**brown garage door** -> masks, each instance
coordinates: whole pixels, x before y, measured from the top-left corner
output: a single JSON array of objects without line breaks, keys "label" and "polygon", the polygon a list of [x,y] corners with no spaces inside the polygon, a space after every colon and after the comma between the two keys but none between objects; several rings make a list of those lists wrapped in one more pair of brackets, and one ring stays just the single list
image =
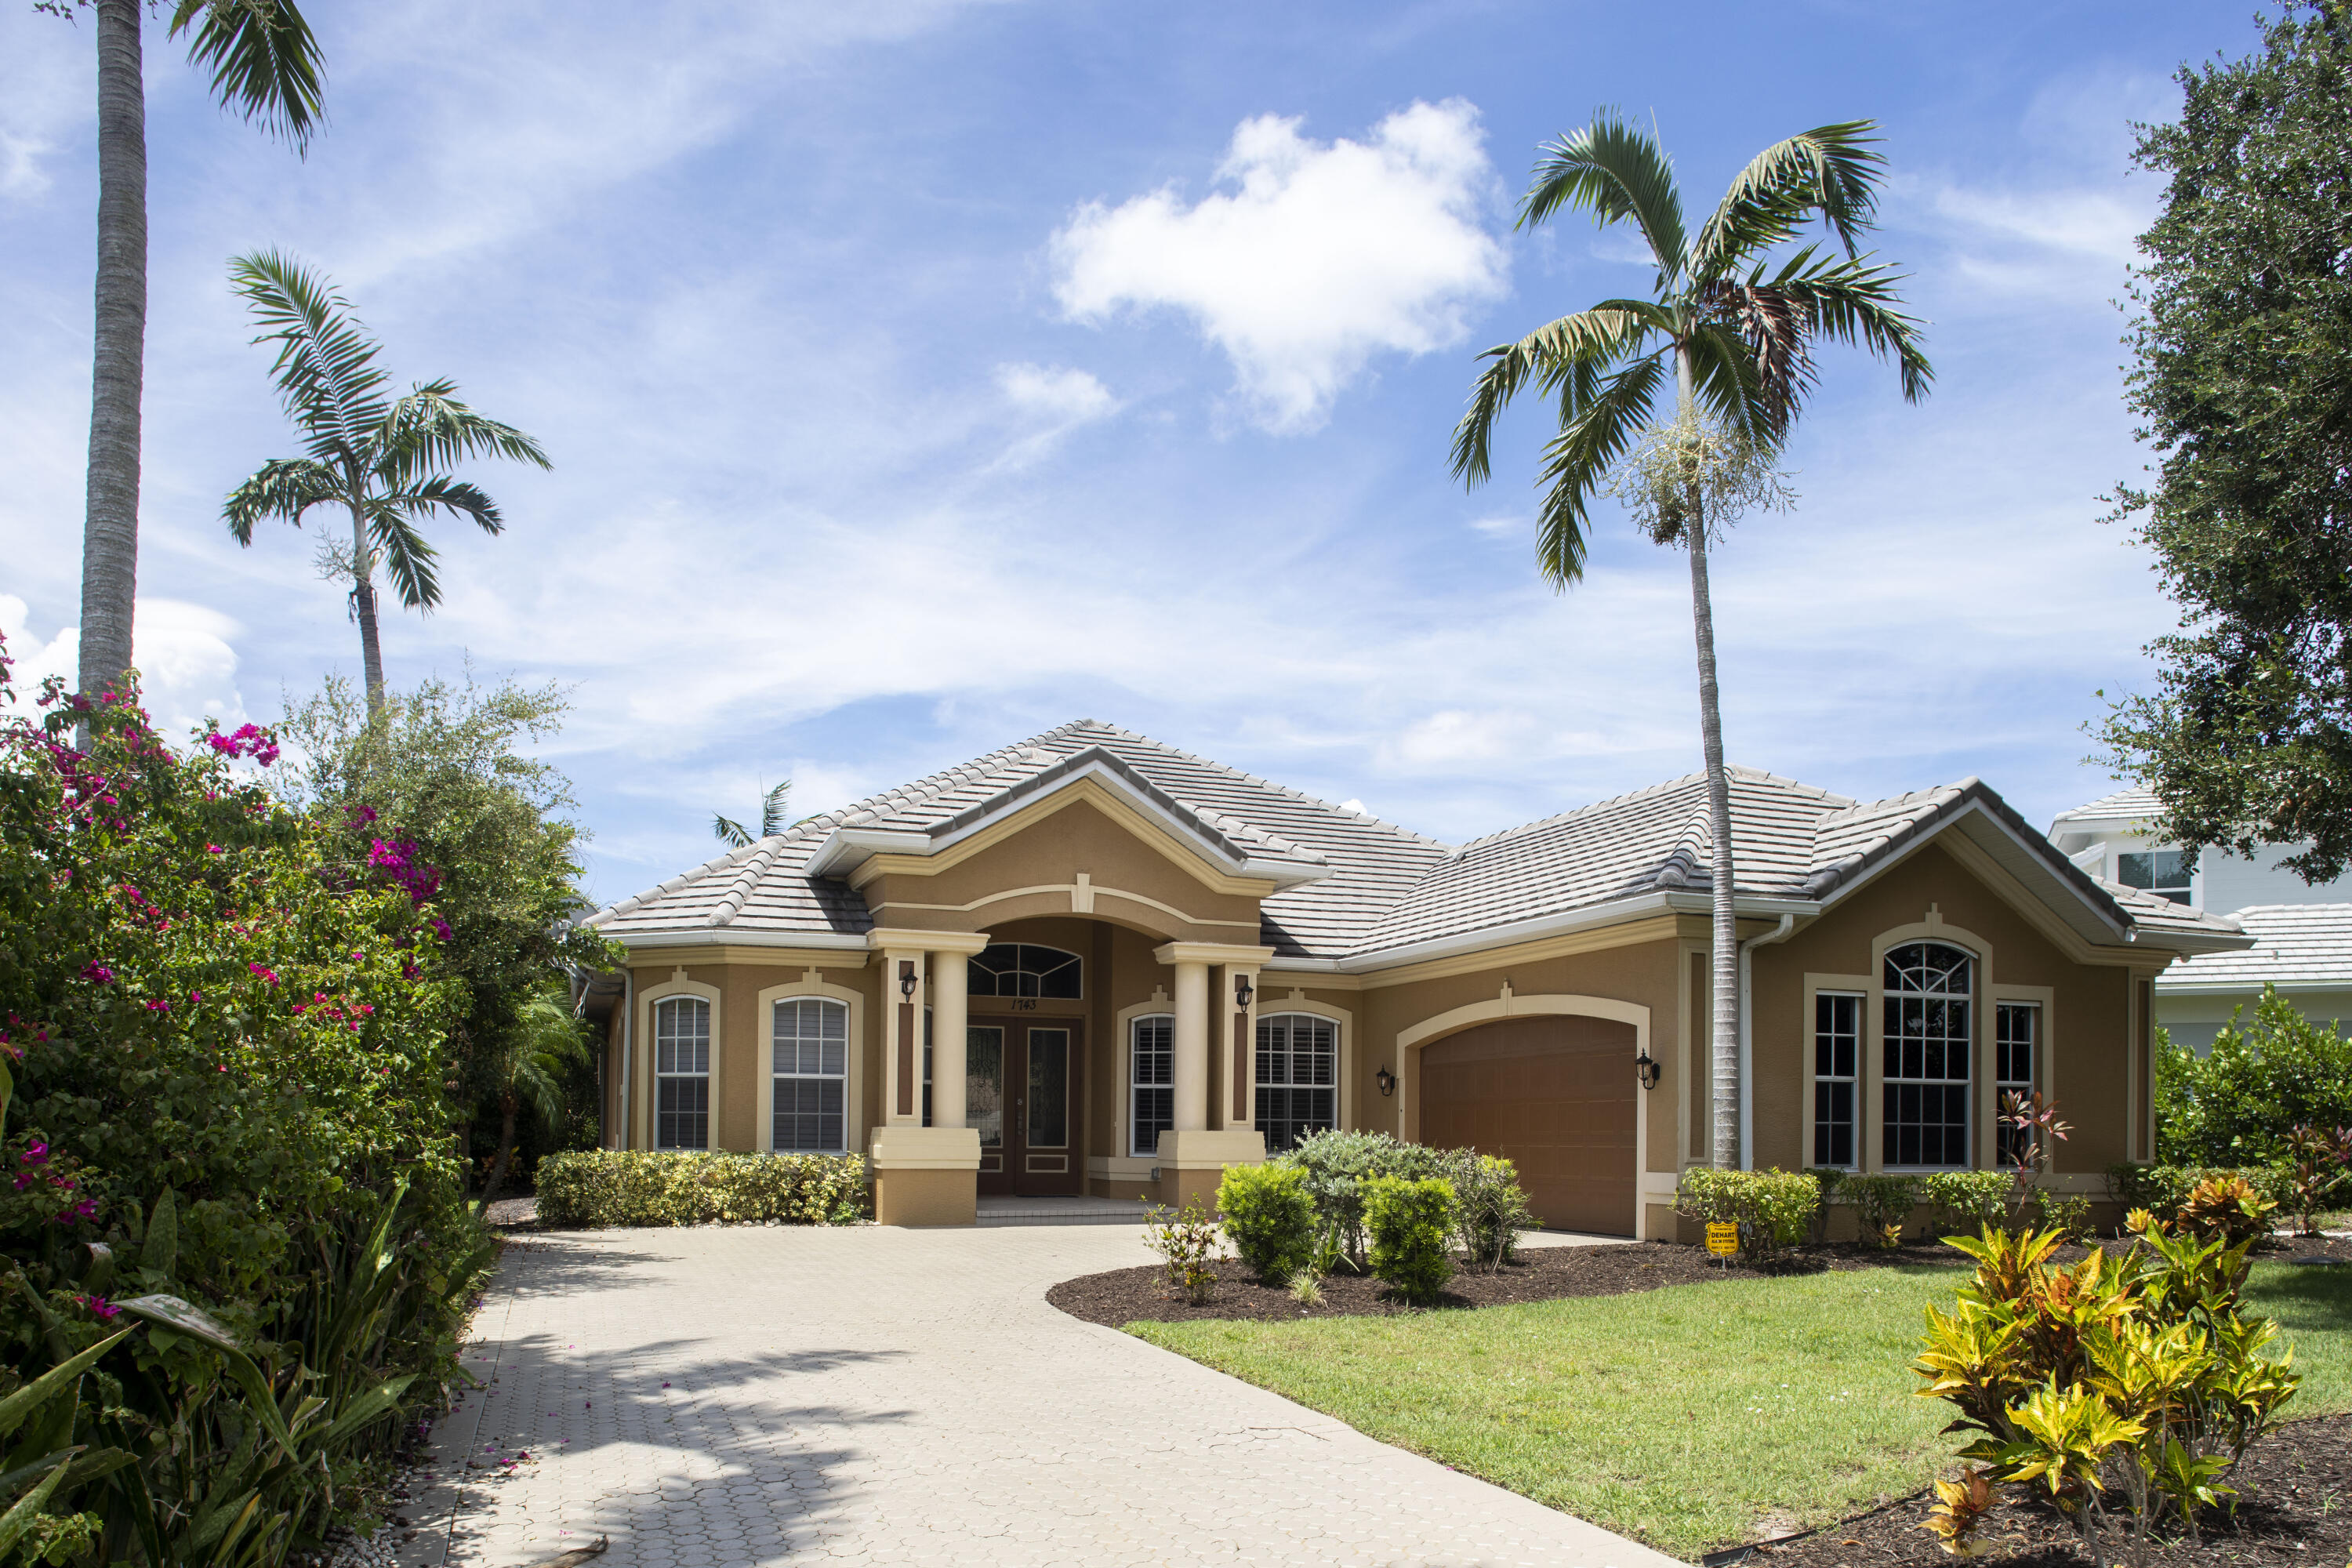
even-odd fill
[{"label": "brown garage door", "polygon": [[1421,1052],[1421,1142],[1435,1147],[1470,1147],[1514,1161],[1535,1211],[1549,1227],[1609,1234],[1631,1234],[1635,1195],[1635,1029],[1630,1024],[1588,1017],[1556,1016],[1507,1020],[1480,1026],[1433,1043]]}]

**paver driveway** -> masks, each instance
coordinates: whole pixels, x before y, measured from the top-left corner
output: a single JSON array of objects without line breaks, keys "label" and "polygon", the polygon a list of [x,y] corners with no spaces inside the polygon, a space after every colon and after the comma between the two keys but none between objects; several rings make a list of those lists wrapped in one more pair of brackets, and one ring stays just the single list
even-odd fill
[{"label": "paver driveway", "polygon": [[1045,1304],[1048,1284],[1085,1273],[1151,1260],[1130,1226],[1066,1226],[955,1230],[724,1228],[530,1236],[511,1246],[478,1321],[467,1364],[489,1384],[437,1427],[440,1484],[408,1510],[422,1531],[398,1550],[401,1564],[504,1568],[537,1563],[609,1531],[611,1568],[704,1568],[758,1563],[1548,1564],[1661,1568],[1670,1558],[1361,1435],[1330,1418]]}]

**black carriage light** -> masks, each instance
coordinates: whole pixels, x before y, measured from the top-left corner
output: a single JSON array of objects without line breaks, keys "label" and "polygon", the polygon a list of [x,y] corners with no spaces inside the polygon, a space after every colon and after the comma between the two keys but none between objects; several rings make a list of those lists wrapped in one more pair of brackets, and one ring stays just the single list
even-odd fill
[{"label": "black carriage light", "polygon": [[1635,1062],[1638,1081],[1643,1089],[1654,1089],[1659,1082],[1661,1074],[1661,1064],[1649,1054],[1645,1044],[1637,1056]]},{"label": "black carriage light", "polygon": [[1236,977],[1234,993],[1236,1007],[1246,1010],[1251,1005],[1254,990],[1250,977],[1246,973]]},{"label": "black carriage light", "polygon": [[1397,1085],[1397,1077],[1384,1065],[1376,1073],[1376,1083],[1382,1097],[1391,1097]]},{"label": "black carriage light", "polygon": [[902,964],[899,987],[903,998],[910,1003],[917,988],[918,982],[913,964]]}]

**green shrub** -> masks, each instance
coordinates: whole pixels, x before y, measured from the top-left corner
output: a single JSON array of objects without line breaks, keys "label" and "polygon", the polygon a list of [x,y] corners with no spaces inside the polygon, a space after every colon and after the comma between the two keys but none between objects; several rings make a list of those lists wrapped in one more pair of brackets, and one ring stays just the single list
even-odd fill
[{"label": "green shrub", "polygon": [[1446,1152],[1445,1176],[1455,1191],[1455,1235],[1472,1267],[1491,1273],[1516,1260],[1518,1233],[1538,1227],[1511,1161],[1465,1149]]},{"label": "green shrub", "polygon": [[1976,1534],[2004,1486],[2053,1505],[2074,1526],[2093,1563],[2138,1558],[2152,1527],[2176,1519],[2195,1543],[2200,1515],[2231,1504],[2227,1479],[2249,1446],[2273,1427],[2297,1384],[2287,1356],[2269,1353],[2276,1326],[2239,1310],[2250,1244],[2204,1239],[2140,1214],[2134,1223],[2143,1245],[2119,1257],[2099,1251],[2070,1268],[2048,1261],[2061,1238],[2053,1232],[2008,1234],[1988,1225],[1979,1237],[1954,1242],[1979,1264],[1950,1315],[1929,1309],[1925,1350],[1912,1367],[1927,1383],[1919,1392],[1957,1406],[1956,1429],[1980,1433],[1958,1456],[1972,1465],[1958,1480],[1937,1483],[1939,1503],[1927,1522],[1954,1555],[1977,1555]]},{"label": "green shrub", "polygon": [[1371,1273],[1408,1300],[1422,1304],[1434,1300],[1455,1271],[1449,1245],[1454,1222],[1455,1198],[1452,1184],[1440,1177],[1416,1180],[1393,1177],[1373,1177],[1362,1184]]},{"label": "green shrub", "polygon": [[2061,1194],[2038,1186],[2030,1189],[2018,1213],[2019,1228],[2057,1231],[2066,1242],[2084,1242],[2093,1237],[2092,1199],[2079,1194]]},{"label": "green shrub", "polygon": [[1939,1232],[1979,1230],[1982,1226],[2003,1222],[2016,1184],[2013,1176],[2006,1171],[1944,1171],[1928,1173],[1919,1179],[1919,1194],[1935,1210],[1934,1225]]},{"label": "green shrub", "polygon": [[1324,1237],[1323,1248],[1361,1268],[1365,1261],[1364,1200],[1360,1185],[1369,1179],[1385,1177],[1415,1180],[1443,1175],[1445,1157],[1442,1151],[1402,1142],[1386,1133],[1335,1131],[1311,1132],[1275,1163],[1293,1164],[1304,1171]]},{"label": "green shrub", "polygon": [[1144,1244],[1162,1258],[1167,1287],[1192,1305],[1204,1305],[1213,1298],[1219,1280],[1214,1267],[1219,1248],[1217,1218],[1196,1196],[1188,1199],[1181,1211],[1155,1205],[1147,1210]]},{"label": "green shrub", "polygon": [[1901,1245],[1903,1231],[1918,1200],[1918,1182],[1913,1177],[1889,1174],[1849,1175],[1840,1187],[1843,1197],[1855,1208],[1860,1239],[1866,1245],[1893,1248]]},{"label": "green shrub", "polygon": [[1278,1286],[1309,1266],[1317,1239],[1315,1207],[1305,1172],[1294,1164],[1274,1163],[1227,1166],[1218,1191],[1216,1205],[1225,1233],[1241,1260],[1265,1283]]},{"label": "green shrub", "polygon": [[1676,1212],[1705,1223],[1733,1223],[1738,1226],[1741,1256],[1751,1262],[1761,1261],[1805,1239],[1821,1204],[1821,1186],[1811,1174],[1773,1169],[1765,1171],[1722,1171],[1696,1166],[1684,1172],[1677,1189]]},{"label": "green shrub", "polygon": [[865,1160],[859,1155],[772,1154],[703,1152],[602,1150],[550,1153],[541,1159],[538,1176],[540,1222],[555,1228],[583,1229],[729,1224],[829,1225],[856,1223],[866,1212]]},{"label": "green shrub", "polygon": [[2143,1208],[2168,1224],[2179,1223],[2188,1196],[2201,1184],[2216,1178],[2243,1180],[2257,1194],[2275,1205],[2290,1208],[2294,1202],[2294,1173],[2291,1166],[2282,1165],[2236,1168],[2124,1163],[2107,1167],[2106,1175],[2109,1197],[2126,1211]]},{"label": "green shrub", "polygon": [[1811,1226],[1811,1239],[1818,1243],[1826,1241],[1830,1209],[1840,1185],[1848,1173],[1843,1168],[1833,1166],[1807,1167],[1805,1173],[1815,1181],[1819,1191],[1819,1204]]},{"label": "green shrub", "polygon": [[2333,1023],[2323,1026],[2307,1020],[2294,1005],[2266,987],[2250,1020],[2236,1015],[2202,1056],[2161,1039],[2155,1053],[2153,1081],[2158,1155],[2165,1164],[2214,1168],[2265,1167],[2286,1158],[2286,1142],[2297,1124],[2330,1128],[2352,1124],[2352,1044]]}]

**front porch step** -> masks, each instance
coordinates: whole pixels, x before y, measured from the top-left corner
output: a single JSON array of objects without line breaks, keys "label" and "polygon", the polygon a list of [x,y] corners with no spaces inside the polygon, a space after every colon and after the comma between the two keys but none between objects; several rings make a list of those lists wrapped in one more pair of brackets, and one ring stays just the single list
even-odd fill
[{"label": "front porch step", "polygon": [[1074,1194],[1029,1197],[982,1195],[977,1198],[977,1224],[982,1226],[1072,1225],[1142,1225],[1149,1205],[1139,1200],[1124,1200]]}]

